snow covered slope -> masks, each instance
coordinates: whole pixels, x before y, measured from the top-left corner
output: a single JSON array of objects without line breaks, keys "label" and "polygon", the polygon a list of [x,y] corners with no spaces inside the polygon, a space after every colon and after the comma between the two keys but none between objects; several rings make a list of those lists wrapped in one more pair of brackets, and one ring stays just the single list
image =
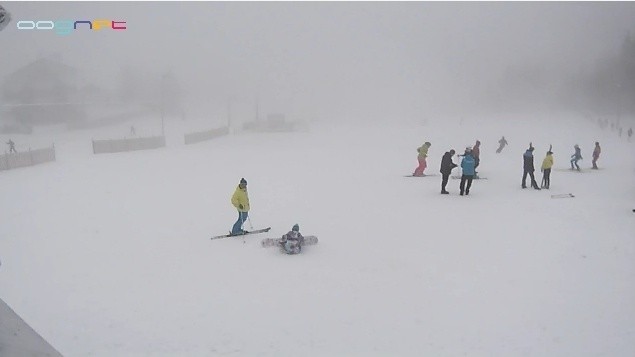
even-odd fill
[{"label": "snow covered slope", "polygon": [[[168,122],[166,149],[93,156],[89,139],[125,136],[130,125],[70,132],[60,131],[12,138],[20,145],[56,144],[58,162],[1,173],[0,297],[65,356],[204,356],[227,355],[260,356],[635,356],[635,227],[634,144],[580,117],[550,117],[464,118],[436,118],[420,123],[315,125],[310,133],[238,134],[195,145],[183,145],[184,122]],[[469,197],[458,196],[458,180],[449,181],[450,195],[440,195],[440,177],[403,178],[416,168],[416,148],[426,141],[431,141],[428,173],[437,173],[444,151],[472,146],[477,138],[482,142],[480,174],[489,179],[475,181]],[[566,169],[575,144],[582,146],[583,166],[589,168],[594,141],[602,143],[601,171],[553,171],[551,190],[521,190],[522,155],[530,140],[536,148],[536,168],[552,143],[556,168]],[[212,241],[208,237],[228,231],[238,215],[228,200],[242,176],[247,179],[252,208],[247,228],[273,226],[270,234]],[[259,246],[260,238],[279,237],[296,222],[304,234],[318,235],[320,243],[293,257]],[[136,124],[139,136],[161,132],[155,120]],[[501,154],[495,154],[498,139],[504,134],[510,144]],[[573,192],[576,198],[550,199],[551,194]]]}]

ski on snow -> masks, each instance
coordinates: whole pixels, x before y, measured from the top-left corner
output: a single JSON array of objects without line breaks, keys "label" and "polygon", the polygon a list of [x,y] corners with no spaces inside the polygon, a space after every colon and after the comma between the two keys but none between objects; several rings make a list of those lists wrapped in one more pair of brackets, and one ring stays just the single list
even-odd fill
[{"label": "ski on snow", "polygon": [[239,237],[247,235],[262,233],[267,232],[272,228],[270,227],[266,227],[268,228],[254,230],[248,231],[246,231],[242,234],[233,235],[231,234],[232,233],[223,235],[211,237],[212,240],[217,239],[232,237]]}]

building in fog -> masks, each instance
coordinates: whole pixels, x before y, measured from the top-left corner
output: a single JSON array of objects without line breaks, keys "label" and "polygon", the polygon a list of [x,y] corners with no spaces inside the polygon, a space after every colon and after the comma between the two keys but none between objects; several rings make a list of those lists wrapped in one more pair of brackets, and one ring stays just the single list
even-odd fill
[{"label": "building in fog", "polygon": [[1,91],[3,111],[0,120],[4,125],[26,127],[54,124],[62,122],[75,122],[83,119],[83,111],[78,100],[78,75],[76,69],[65,64],[57,58],[43,57],[20,68],[3,79]]}]

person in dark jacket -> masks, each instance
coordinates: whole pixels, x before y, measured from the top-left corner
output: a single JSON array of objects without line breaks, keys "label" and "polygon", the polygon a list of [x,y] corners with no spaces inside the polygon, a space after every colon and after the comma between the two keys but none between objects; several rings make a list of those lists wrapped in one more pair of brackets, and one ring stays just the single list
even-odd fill
[{"label": "person in dark jacket", "polygon": [[497,148],[496,153],[500,153],[507,144],[508,146],[508,143],[503,135],[502,138],[498,141],[499,145],[498,150]]},{"label": "person in dark jacket", "polygon": [[9,141],[7,143],[9,146],[9,153],[17,153],[16,149],[15,148],[15,144],[10,138]]},{"label": "person in dark jacket", "polygon": [[531,180],[531,184],[534,189],[541,190],[537,183],[534,176],[534,158],[533,154],[534,148],[530,142],[530,147],[526,151],[523,156],[523,160],[524,164],[523,166],[524,170],[522,180],[522,188],[526,188],[526,180],[528,174]]},{"label": "person in dark jacket", "polygon": [[[480,146],[481,142],[478,140],[476,140],[475,144],[472,149],[472,157],[474,158],[475,162],[475,169],[478,168],[478,167],[480,163]],[[475,171],[475,175],[476,176],[478,176],[478,173]]]},{"label": "person in dark jacket", "polygon": [[592,154],[593,158],[592,163],[592,169],[598,169],[597,162],[600,156],[601,152],[601,148],[599,142],[595,142],[595,146],[594,150]]},{"label": "person in dark jacket", "polygon": [[453,163],[452,158],[456,151],[452,149],[448,152],[445,152],[442,158],[441,163],[440,172],[442,176],[441,194],[450,194],[446,190],[446,186],[448,182],[449,177],[453,168],[457,167],[457,165]]}]

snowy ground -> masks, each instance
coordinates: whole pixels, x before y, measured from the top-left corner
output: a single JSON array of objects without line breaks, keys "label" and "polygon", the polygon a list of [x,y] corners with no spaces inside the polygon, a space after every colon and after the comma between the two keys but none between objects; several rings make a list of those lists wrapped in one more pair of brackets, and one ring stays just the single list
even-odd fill
[{"label": "snowy ground", "polygon": [[[461,126],[458,119],[437,118],[421,124],[320,125],[307,134],[240,134],[185,147],[181,133],[215,127],[168,121],[166,149],[93,156],[89,140],[127,136],[130,125],[50,134],[40,130],[33,136],[12,136],[18,147],[56,145],[56,163],[1,172],[0,297],[64,356],[557,356],[635,356],[635,225],[634,144],[582,118],[554,117],[467,118]],[[469,197],[458,196],[458,180],[449,181],[450,196],[440,195],[440,177],[404,178],[416,167],[416,148],[426,141],[432,142],[428,173],[437,173],[442,153],[454,147],[458,152],[478,139],[482,141],[480,174],[489,179],[475,181]],[[596,139],[602,143],[601,171],[553,171],[551,190],[521,190],[522,154],[531,140],[536,148],[536,168],[552,142],[556,168],[566,168],[575,143],[581,144],[585,169],[590,166],[592,146]],[[241,177],[248,179],[253,227],[273,226],[270,234],[212,241],[208,237],[228,231],[237,215],[228,201]],[[260,246],[260,239],[284,234],[296,222],[304,233],[319,236],[320,244],[306,248],[301,256],[288,256]],[[136,123],[138,135],[160,134],[160,122]],[[500,154],[493,153],[502,134],[511,144]],[[550,199],[550,194],[574,192],[573,199]]]}]

